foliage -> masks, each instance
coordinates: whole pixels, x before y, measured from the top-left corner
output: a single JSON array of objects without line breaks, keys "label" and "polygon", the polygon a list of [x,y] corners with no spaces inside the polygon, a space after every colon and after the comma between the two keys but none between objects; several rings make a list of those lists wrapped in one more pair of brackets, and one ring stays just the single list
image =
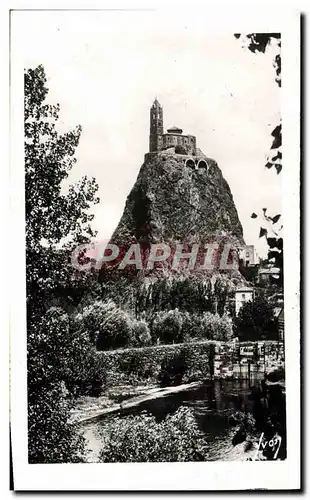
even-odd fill
[{"label": "foliage", "polygon": [[216,312],[221,316],[224,314],[226,302],[228,295],[228,285],[226,281],[222,279],[218,278],[215,283],[214,286],[214,294],[216,301],[217,306],[216,307]]},{"label": "foliage", "polygon": [[182,314],[182,334],[183,342],[191,342],[196,340],[201,337],[201,314],[184,312]]},{"label": "foliage", "polygon": [[29,390],[30,391],[38,385],[46,388],[50,382],[64,382],[67,390],[68,389],[72,395],[84,390],[96,374],[96,353],[95,349],[91,344],[87,335],[80,330],[76,330],[76,326],[67,314],[60,308],[53,307],[49,309],[37,324],[35,331],[31,330],[28,336],[28,368],[32,376],[32,385]]},{"label": "foliage", "polygon": [[252,284],[256,284],[258,274],[259,266],[257,265],[245,266],[242,261],[239,261],[239,270],[242,275],[243,275],[247,282],[251,282]]},{"label": "foliage", "polygon": [[[275,82],[281,87],[281,33],[252,33],[246,35],[245,45],[253,52],[259,52],[264,53],[270,44],[275,43],[278,48],[278,52],[274,60],[274,65],[276,73]],[[259,237],[266,237],[267,243],[269,247],[268,258],[274,265],[280,269],[280,278],[277,283],[279,287],[283,288],[283,240],[279,235],[279,231],[275,232],[273,227],[271,232],[276,236],[268,237],[268,232],[266,228],[261,228]],[[271,152],[268,157],[265,166],[267,169],[275,168],[278,175],[282,170],[282,126],[281,121],[271,133],[272,137]],[[280,214],[270,217],[266,215],[266,207],[263,210],[265,220],[275,224],[279,221]],[[256,218],[257,214],[253,213],[251,217]],[[240,39],[240,34],[236,34],[235,37]]]},{"label": "foliage", "polygon": [[124,347],[130,345],[132,340],[131,321],[132,321],[130,315],[125,311],[117,307],[114,302],[110,301],[107,302],[97,301],[90,305],[84,308],[83,312],[77,316],[77,320],[81,325],[80,327],[87,333],[91,341],[96,347],[99,350]]},{"label": "foliage", "polygon": [[277,339],[277,325],[273,313],[273,309],[264,297],[258,295],[251,301],[246,302],[240,309],[239,312],[234,321],[234,329],[240,340],[240,341],[253,340],[264,340],[266,339],[273,340]]},{"label": "foliage", "polygon": [[[183,356],[186,364],[186,370],[182,379],[184,383],[212,378],[214,374],[214,364],[216,352],[220,352],[220,358],[223,364],[229,364],[241,362],[244,356],[240,353],[240,342],[221,343],[213,341],[197,341],[184,344],[162,345],[113,351],[102,351],[97,354],[97,367],[99,376],[105,376],[107,386],[113,386],[119,384],[130,383],[134,385],[148,383],[157,383],[159,378],[163,361],[165,358],[168,365],[169,359],[173,360]],[[282,347],[275,341],[263,341],[264,357],[273,359]],[[241,345],[247,348],[253,345],[255,355],[255,342],[247,341]]]},{"label": "foliage", "polygon": [[149,379],[151,382],[157,382],[162,368],[163,360],[168,364],[170,359],[174,360],[184,356],[186,363],[186,370],[183,376],[183,381],[191,381],[209,377],[210,373],[210,356],[213,360],[213,342],[198,343],[192,342],[191,343],[178,345],[163,345],[140,348],[139,349],[133,348],[120,351],[103,351],[98,354],[97,364],[99,372],[106,374],[107,380],[107,385],[114,385],[118,383],[142,383]]},{"label": "foliage", "polygon": [[[274,267],[279,269],[280,273],[279,278],[273,280],[273,284],[276,284],[278,287],[283,288],[283,239],[281,236],[281,232],[283,227],[280,222],[281,217],[280,213],[274,216],[269,216],[267,213],[267,208],[262,209],[264,220],[269,226],[269,230],[261,227],[260,233],[260,237],[265,237],[269,248],[268,253],[268,262]],[[273,234],[270,237],[270,231]]]},{"label": "foliage", "polygon": [[153,337],[157,339],[164,344],[169,343],[180,343],[183,341],[182,332],[183,315],[178,309],[174,309],[167,312],[163,312],[157,313],[152,326],[152,331]]},{"label": "foliage", "polygon": [[[265,53],[267,48],[272,44],[276,44],[278,48],[278,52],[275,57],[273,64],[275,68],[276,75],[275,80],[277,84],[281,87],[281,33],[252,33],[246,35],[243,38],[245,43],[244,44],[250,51],[254,53],[258,52]],[[274,150],[270,154],[265,165],[266,169],[275,168],[278,174],[282,171],[282,126],[281,121],[274,129],[271,134],[273,139],[272,138],[271,150]],[[235,37],[240,39],[240,34],[236,34]]]},{"label": "foliage", "polygon": [[157,422],[154,416],[143,415],[130,416],[123,418],[114,419],[104,424],[101,431],[104,442],[104,446],[101,451],[99,460],[102,462],[173,462],[204,461],[206,454],[206,444],[199,430],[193,414],[192,410],[181,406],[178,411],[174,414],[167,416],[165,420]]},{"label": "foliage", "polygon": [[[67,180],[69,173],[76,161],[74,154],[80,138],[81,127],[63,134],[58,133],[56,125],[59,115],[59,106],[46,104],[45,99],[48,93],[44,68],[39,66],[24,73],[25,161],[26,233],[26,272],[28,371],[29,459],[31,463],[44,462],[78,461],[82,453],[82,442],[68,422],[68,409],[69,399],[63,390],[63,380],[71,380],[73,387],[76,382],[68,362],[76,351],[81,338],[77,339],[77,344],[71,345],[72,340],[67,318],[58,311],[49,312],[44,318],[45,313],[56,298],[72,295],[72,301],[79,300],[81,291],[90,277],[84,273],[75,272],[70,265],[71,252],[76,244],[86,242],[94,234],[90,226],[92,215],[88,212],[92,205],[99,201],[96,197],[97,186],[94,179],[89,180],[85,177],[78,183],[69,187],[66,194],[63,190],[63,182]],[[84,338],[79,353],[84,356]]]},{"label": "foliage", "polygon": [[209,340],[228,341],[232,339],[233,333],[231,320],[225,315],[221,317],[217,314],[212,314],[208,312],[204,313],[201,319],[201,337]]},{"label": "foliage", "polygon": [[84,390],[91,390],[91,380],[98,378],[98,369],[96,363],[95,350],[91,348],[89,341],[84,335],[74,331],[67,314],[59,308],[51,308],[36,325],[36,330],[32,329],[28,332],[28,392],[29,414],[29,461],[32,463],[71,462],[81,461],[83,454],[83,441],[76,433],[75,428],[68,423],[71,400],[68,393],[73,394],[80,393]]},{"label": "foliage", "polygon": [[[281,46],[281,33],[253,33],[245,35],[245,44],[250,51],[254,53],[258,52],[265,53],[268,46],[272,43],[276,43],[280,50]],[[276,71],[276,83],[281,87],[281,57],[279,52],[275,58],[274,62],[274,66]],[[240,38],[241,34],[235,34],[235,38]]]},{"label": "foliage", "polygon": [[115,357],[116,365],[115,367],[114,362],[109,363],[113,358],[109,359],[107,364],[109,369],[108,373],[109,381],[113,383],[110,384],[114,386],[113,381],[122,379],[122,375],[125,381],[133,384],[138,380],[146,381],[150,378],[154,379],[156,371],[156,364],[152,358],[148,356],[149,350],[147,353],[143,348],[137,349],[125,350],[122,355]]},{"label": "foliage", "polygon": [[68,424],[70,405],[64,384],[59,382],[53,382],[44,387],[38,385],[35,391],[32,386],[29,395],[28,432],[28,449],[29,463],[66,463],[71,462],[75,463],[83,461],[84,455],[84,441],[81,435],[79,435],[74,425]]},{"label": "foliage", "polygon": [[[267,215],[267,209],[263,208],[262,210],[264,225],[268,227],[268,229],[265,227],[261,227],[259,237],[265,237],[268,247],[269,247],[268,254],[267,264],[279,270],[279,278],[271,278],[271,283],[282,289],[283,287],[283,238],[281,237],[281,233],[283,226],[281,223],[281,214],[277,214],[273,216]],[[257,218],[257,214],[253,213],[251,217],[253,218]],[[272,233],[272,236],[269,234]]]},{"label": "foliage", "polygon": [[135,310],[137,317],[145,311],[152,315],[153,313],[175,309],[192,313],[200,313],[206,311],[215,312],[215,304],[216,300],[223,302],[225,290],[225,286],[217,285],[214,291],[210,280],[203,282],[199,279],[192,276],[189,278],[159,278],[150,283],[137,286]]},{"label": "foliage", "polygon": [[172,357],[170,353],[165,356],[162,361],[160,371],[158,377],[161,386],[178,385],[182,383],[183,378],[185,374],[188,369],[188,365],[187,361],[186,350],[182,350],[178,352],[174,352]]},{"label": "foliage", "polygon": [[[151,322],[152,328],[152,336],[154,344],[159,342],[164,344],[188,342],[204,336],[203,334],[202,321],[203,316],[193,313],[189,313],[186,311],[181,311],[178,309],[173,309],[168,311],[162,311],[154,315]],[[212,313],[205,313],[213,317]]]},{"label": "foliage", "polygon": [[[67,193],[63,192],[62,187],[76,161],[74,154],[79,142],[81,127],[63,134],[58,133],[56,126],[59,116],[59,105],[50,105],[45,102],[47,93],[45,72],[41,65],[34,69],[29,69],[25,74],[25,187],[26,209],[26,241],[28,314],[33,304],[37,313],[39,307],[43,309],[48,299],[62,289],[72,286],[72,280],[84,281],[85,276],[80,273],[74,273],[69,264],[72,250],[76,244],[85,242],[94,235],[90,225],[93,215],[88,213],[92,204],[97,203],[96,192],[98,187],[94,179],[83,177],[81,181],[69,187]],[[66,244],[59,251],[59,242],[66,240]]]},{"label": "foliage", "polygon": [[75,320],[80,329],[85,332],[93,344],[99,350],[113,349],[132,346],[139,347],[151,344],[151,337],[148,325],[145,320],[135,320],[130,314],[119,307],[112,301],[103,302],[98,300],[87,306],[78,314],[77,313]]},{"label": "foliage", "polygon": [[146,346],[151,344],[152,340],[149,328],[147,322],[144,320],[136,320],[134,319],[131,324],[131,334],[132,342],[133,346],[140,347]]}]

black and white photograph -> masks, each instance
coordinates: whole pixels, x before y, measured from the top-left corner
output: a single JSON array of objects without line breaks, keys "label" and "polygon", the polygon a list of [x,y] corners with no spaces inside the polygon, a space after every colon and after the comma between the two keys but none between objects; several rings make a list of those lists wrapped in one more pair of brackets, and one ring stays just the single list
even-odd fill
[{"label": "black and white photograph", "polygon": [[[300,488],[299,229],[299,19],[297,13],[278,18],[249,15],[243,23],[236,11],[224,21],[208,8],[192,9],[189,3],[186,8],[79,10],[11,10],[11,70],[12,170],[18,180],[12,207],[20,207],[19,274],[20,307],[13,308],[11,351],[11,419],[13,463],[17,489],[179,490],[294,489]],[[57,480],[61,465],[70,466],[67,478]]]}]

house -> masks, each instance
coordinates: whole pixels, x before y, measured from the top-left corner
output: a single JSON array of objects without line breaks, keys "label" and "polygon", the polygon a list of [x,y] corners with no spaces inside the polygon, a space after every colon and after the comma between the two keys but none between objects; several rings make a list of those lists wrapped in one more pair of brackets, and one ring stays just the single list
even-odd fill
[{"label": "house", "polygon": [[258,283],[262,285],[267,285],[272,284],[272,280],[275,279],[279,279],[280,275],[280,271],[279,268],[263,268],[258,270]]},{"label": "house", "polygon": [[235,290],[235,310],[237,316],[238,314],[240,309],[246,302],[253,301],[254,295],[254,290],[253,288],[242,286],[244,287],[240,287]]}]

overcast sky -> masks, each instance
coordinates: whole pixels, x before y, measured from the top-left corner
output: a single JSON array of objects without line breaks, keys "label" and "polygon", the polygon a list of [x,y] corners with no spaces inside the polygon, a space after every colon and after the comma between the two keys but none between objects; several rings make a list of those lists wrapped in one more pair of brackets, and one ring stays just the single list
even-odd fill
[{"label": "overcast sky", "polygon": [[69,180],[74,181],[86,174],[97,178],[101,203],[96,207],[94,224],[98,231],[98,239],[108,238],[120,219],[127,196],[135,181],[145,153],[148,149],[149,123],[149,109],[156,95],[164,108],[164,128],[174,125],[197,137],[197,145],[208,156],[216,160],[230,186],[243,228],[246,243],[255,245],[259,254],[265,254],[265,245],[258,238],[259,222],[250,218],[251,213],[266,207],[272,212],[281,213],[281,176],[263,167],[271,144],[271,132],[280,119],[280,90],[274,80],[275,72],[272,63],[275,51],[272,47],[265,54],[255,54],[243,48],[233,33],[217,34],[206,31],[202,17],[183,18],[152,12],[30,12],[15,12],[12,26],[20,41],[18,48],[25,68],[43,64],[48,78],[48,102],[60,104],[60,119],[62,131],[80,124],[83,130],[77,153],[78,161]]}]

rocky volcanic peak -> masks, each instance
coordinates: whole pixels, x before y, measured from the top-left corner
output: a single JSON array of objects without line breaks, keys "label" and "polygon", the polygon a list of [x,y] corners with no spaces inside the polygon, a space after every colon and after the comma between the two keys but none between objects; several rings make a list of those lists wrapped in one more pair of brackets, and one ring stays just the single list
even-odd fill
[{"label": "rocky volcanic peak", "polygon": [[[122,217],[112,237],[112,241],[119,243],[128,244],[136,242],[143,243],[156,243],[160,242],[171,243],[180,242],[189,244],[216,241],[225,241],[238,245],[244,245],[242,228],[229,186],[216,162],[197,150],[195,157],[175,153],[173,149],[168,149],[158,153],[150,153],[145,155],[145,161],[141,168],[136,181],[127,199]],[[208,168],[193,168],[185,164],[190,159],[205,159]]]}]

